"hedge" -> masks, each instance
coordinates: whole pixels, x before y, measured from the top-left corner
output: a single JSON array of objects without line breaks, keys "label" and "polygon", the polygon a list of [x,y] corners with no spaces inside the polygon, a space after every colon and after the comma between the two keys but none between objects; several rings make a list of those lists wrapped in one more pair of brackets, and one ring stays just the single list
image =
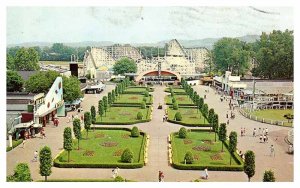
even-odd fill
[{"label": "hedge", "polygon": [[11,147],[7,146],[9,147],[6,147],[6,152],[10,151],[14,148],[21,144],[23,141],[23,139],[19,139],[15,142],[13,142],[13,146]]},{"label": "hedge", "polygon": [[[171,164],[174,168],[178,169],[183,170],[203,170],[207,167],[208,170],[217,171],[243,171],[244,169],[243,163],[239,156],[238,156],[236,152],[233,153],[235,154],[231,157],[239,164],[237,165],[229,165],[221,166],[209,165],[191,164],[183,164],[175,162],[172,159],[173,163]],[[189,131],[196,132],[209,132],[208,130],[202,129],[192,129]],[[172,142],[174,135],[178,133],[172,133],[170,137],[171,141]],[[224,142],[225,147],[228,149],[228,146],[226,142]],[[176,153],[173,151],[175,150],[172,146],[172,153]],[[173,156],[172,157],[173,159]]]},{"label": "hedge", "polygon": [[178,124],[189,127],[212,127],[212,125],[210,124],[188,124],[180,121],[170,120],[172,119],[167,119],[167,121],[175,124]]},{"label": "hedge", "polygon": [[[198,107],[194,104],[189,104],[185,103],[187,104],[182,103],[177,105],[181,107],[187,106],[185,107],[196,107],[194,108]],[[168,105],[172,106],[174,104],[170,103],[166,103],[166,105]]]},{"label": "hedge", "polygon": [[[139,162],[137,163],[114,163],[108,164],[110,163],[104,164],[72,164],[65,162],[63,162],[59,161],[60,156],[58,156],[54,159],[53,164],[54,167],[63,168],[115,168],[117,167],[127,169],[142,168],[144,165],[144,152],[143,152],[146,146],[147,133],[141,132],[140,133],[141,136],[142,134],[143,138],[139,155]],[[107,127],[95,127],[96,130],[122,130],[131,131],[131,129],[127,128]]]},{"label": "hedge", "polygon": [[[150,119],[151,113],[151,106],[147,106],[148,110],[147,113],[146,118],[141,120],[137,120],[125,122],[97,122],[97,121],[93,124],[98,125],[131,125],[135,124],[140,123],[150,122],[152,120]],[[137,106],[138,107],[141,105]]]}]

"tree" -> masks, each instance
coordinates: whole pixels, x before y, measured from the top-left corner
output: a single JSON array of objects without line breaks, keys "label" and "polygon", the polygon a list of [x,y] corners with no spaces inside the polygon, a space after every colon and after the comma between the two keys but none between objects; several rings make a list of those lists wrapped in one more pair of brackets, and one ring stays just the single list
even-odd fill
[{"label": "tree", "polygon": [[133,161],[133,152],[128,148],[126,148],[123,152],[121,156],[121,161],[127,163],[132,163]]},{"label": "tree", "polygon": [[104,96],[103,99],[103,107],[105,112],[105,116],[106,116],[106,112],[108,107],[108,100],[107,96]]},{"label": "tree", "polygon": [[178,110],[178,104],[175,100],[175,102],[173,102],[173,110]]},{"label": "tree", "polygon": [[113,89],[112,92],[111,99],[112,97],[112,104],[115,100],[115,91]]},{"label": "tree", "polygon": [[63,147],[68,153],[68,163],[70,160],[70,150],[71,152],[73,148],[72,135],[71,129],[70,127],[66,127],[64,130],[63,138],[64,137]]},{"label": "tree", "polygon": [[211,108],[208,113],[208,120],[211,125],[213,121],[214,111],[214,110],[215,109]]},{"label": "tree", "polygon": [[63,81],[63,97],[65,101],[73,101],[83,96],[82,95],[82,94],[80,86],[80,82],[77,77],[73,76],[68,77],[64,76],[62,77]]},{"label": "tree", "polygon": [[7,53],[6,58],[7,65],[6,63],[7,70],[13,70],[11,71],[16,70],[15,68],[14,57],[10,54]]},{"label": "tree", "polygon": [[250,150],[246,152],[245,155],[244,168],[244,172],[247,174],[248,178],[249,183],[252,176],[253,177],[255,173],[255,155],[253,151]]},{"label": "tree", "polygon": [[181,121],[182,120],[182,116],[180,112],[176,112],[174,117],[175,121]]},{"label": "tree", "polygon": [[204,123],[205,121],[206,117],[207,119],[208,113],[208,105],[206,104],[205,103],[202,107],[202,114],[205,118],[202,119],[204,119]]},{"label": "tree", "polygon": [[44,146],[40,151],[39,153],[40,159],[39,157],[40,165],[40,171],[39,171],[41,176],[45,176],[45,181],[47,181],[47,176],[51,176],[49,175],[53,172],[51,171],[52,163],[52,157],[51,150],[48,146]]},{"label": "tree", "polygon": [[39,70],[39,63],[38,65],[39,59],[38,52],[33,48],[27,48],[21,47],[16,53],[14,57],[14,66],[15,70],[20,71],[30,71]]},{"label": "tree", "polygon": [[91,113],[89,112],[85,112],[84,115],[84,127],[86,130],[87,135],[86,136],[86,140],[88,137],[88,132],[91,127],[91,122],[92,124],[91,120],[92,122]]},{"label": "tree", "polygon": [[187,165],[188,164],[192,164],[193,162],[193,156],[192,152],[188,151],[185,155],[184,159]]},{"label": "tree", "polygon": [[99,100],[98,107],[98,112],[101,118],[101,122],[102,121],[102,117],[104,113],[104,108],[103,101],[101,100]]},{"label": "tree", "polygon": [[15,71],[7,71],[6,79],[7,85],[7,91],[9,92],[22,91],[23,87],[24,81],[20,75]]},{"label": "tree", "polygon": [[145,97],[149,97],[149,92],[147,91],[144,92]]},{"label": "tree", "polygon": [[81,126],[80,119],[76,118],[75,118],[73,122],[73,132],[75,136],[75,137],[78,141],[78,151],[79,149],[79,142],[82,136],[81,133]]},{"label": "tree", "polygon": [[230,70],[233,74],[237,74],[238,75],[246,73],[246,72],[249,68],[249,60],[250,54],[249,50],[246,50],[249,48],[246,43],[234,38],[226,38],[226,37],[219,40],[214,44],[212,52],[213,56],[212,59],[214,59],[214,66],[215,66],[217,70],[222,71],[220,72],[225,73],[225,71]]},{"label": "tree", "polygon": [[264,172],[263,181],[264,182],[275,182],[276,179],[273,171],[271,170],[267,170]]},{"label": "tree", "polygon": [[237,133],[235,131],[231,131],[233,132],[230,132],[229,138],[229,142],[228,149],[230,153],[230,164],[231,166],[232,154],[233,156],[235,151],[236,153],[237,143]]},{"label": "tree", "polygon": [[8,177],[8,181],[19,182],[31,182],[32,180],[30,171],[29,167],[27,163],[18,163],[14,170],[14,174],[13,175]]},{"label": "tree", "polygon": [[95,106],[91,106],[91,110],[89,111],[91,111],[91,115],[92,123],[95,123],[96,121],[96,111]]},{"label": "tree", "polygon": [[113,71],[115,75],[124,75],[126,73],[136,73],[137,69],[137,66],[134,61],[127,58],[123,58],[119,60],[114,64],[113,69]]},{"label": "tree", "polygon": [[253,44],[254,58],[255,65],[252,71],[254,76],[258,76],[263,78],[272,79],[289,79],[293,78],[294,70],[294,40],[293,31],[286,30],[283,32],[279,30],[274,30],[268,34],[264,32],[260,35],[260,40]]},{"label": "tree", "polygon": [[218,132],[219,125],[218,114],[214,114],[213,119],[213,120],[212,124],[213,130],[215,133],[215,143],[216,141],[216,136]]},{"label": "tree", "polygon": [[142,120],[143,119],[143,115],[142,112],[138,112],[137,114],[137,118],[138,120]]},{"label": "tree", "polygon": [[112,103],[112,93],[110,92],[108,92],[108,106],[110,107]]},{"label": "tree", "polygon": [[204,99],[201,97],[200,96],[198,109],[202,112],[202,108],[204,103]]},{"label": "tree", "polygon": [[[25,88],[27,92],[36,93],[47,93],[48,91],[51,87],[56,78],[60,76],[60,75],[58,72],[54,71],[40,71],[30,76],[28,80],[25,83]],[[65,87],[64,84],[63,87]]]},{"label": "tree", "polygon": [[221,123],[220,126],[219,132],[218,137],[219,135],[219,140],[222,141],[222,153],[223,151],[223,145],[226,140],[227,131],[226,127],[226,123]]}]

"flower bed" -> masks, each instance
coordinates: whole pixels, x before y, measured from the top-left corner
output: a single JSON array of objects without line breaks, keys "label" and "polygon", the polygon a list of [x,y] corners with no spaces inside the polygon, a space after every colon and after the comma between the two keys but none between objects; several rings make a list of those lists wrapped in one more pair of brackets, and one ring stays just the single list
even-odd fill
[{"label": "flower bed", "polygon": [[[227,149],[227,143],[224,144],[224,152],[221,152],[222,145],[221,141],[214,142],[215,134],[206,130],[191,130],[188,134],[187,139],[182,139],[178,137],[177,133],[172,133],[171,135],[172,161],[172,166],[178,169],[187,170],[204,169],[206,166],[209,170],[230,171],[243,171],[243,163],[241,158],[236,154],[232,155],[232,164],[230,165],[230,154]],[[184,164],[184,157],[187,151],[192,152],[194,160],[193,164]],[[190,144],[185,144],[185,140],[190,140],[193,142]]]},{"label": "flower bed", "polygon": [[[62,168],[110,168],[114,167],[125,168],[140,168],[144,166],[144,153],[146,141],[146,134],[142,132],[139,137],[131,137],[125,140],[123,137],[124,134],[129,135],[131,130],[126,128],[96,128],[96,131],[89,131],[89,139],[84,139],[80,140],[80,150],[77,150],[77,140],[74,140],[74,144],[73,149],[70,154],[70,162],[67,162],[68,153],[64,151],[54,159],[54,166]],[[128,147],[133,153],[134,159],[133,163],[125,163],[121,162],[121,158],[122,152]],[[99,133],[106,136],[99,138],[95,138],[95,135],[99,135]]]}]

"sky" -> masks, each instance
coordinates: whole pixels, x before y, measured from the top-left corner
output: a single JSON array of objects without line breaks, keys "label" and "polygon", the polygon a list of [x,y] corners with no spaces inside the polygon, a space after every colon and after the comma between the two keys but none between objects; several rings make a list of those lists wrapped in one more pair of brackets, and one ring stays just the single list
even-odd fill
[{"label": "sky", "polygon": [[63,42],[68,43],[72,42],[95,41],[109,41],[119,43],[150,43],[173,39],[174,38],[182,40],[191,40],[207,38],[232,37],[237,37],[246,35],[261,34],[261,32],[269,32],[275,29],[280,30],[288,29],[293,30],[293,7],[176,7],[172,7],[7,7],[6,34],[7,44],[17,44],[27,42]]}]

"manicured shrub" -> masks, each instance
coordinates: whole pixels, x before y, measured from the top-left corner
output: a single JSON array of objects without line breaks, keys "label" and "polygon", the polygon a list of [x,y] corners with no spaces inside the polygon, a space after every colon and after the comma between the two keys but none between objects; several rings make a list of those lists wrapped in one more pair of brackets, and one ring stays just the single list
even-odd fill
[{"label": "manicured shrub", "polygon": [[143,100],[146,104],[147,99],[145,96],[143,99]]},{"label": "manicured shrub", "polygon": [[149,92],[147,91],[145,91],[144,95],[146,96],[144,97],[149,97]]},{"label": "manicured shrub", "polygon": [[176,98],[173,97],[172,99],[172,103],[175,103],[176,102]]},{"label": "manicured shrub", "polygon": [[118,176],[115,178],[115,182],[124,182],[125,181],[123,177],[119,176]]},{"label": "manicured shrub", "polygon": [[253,151],[250,150],[245,153],[244,171],[247,174],[248,178],[249,183],[252,176],[253,177],[255,173],[255,155]]},{"label": "manicured shrub", "polygon": [[173,104],[173,108],[174,110],[178,110],[178,103],[175,101]]},{"label": "manicured shrub", "polygon": [[141,102],[141,109],[145,109],[146,108],[146,104],[143,100],[143,102]]},{"label": "manicured shrub", "polygon": [[121,159],[122,162],[128,163],[132,163],[133,161],[133,153],[128,147],[127,150],[126,148],[122,154]]},{"label": "manicured shrub", "polygon": [[181,127],[178,133],[179,137],[180,138],[186,138],[187,136],[187,132],[186,128],[182,127],[182,129]]},{"label": "manicured shrub", "polygon": [[181,121],[182,120],[182,116],[180,112],[176,112],[174,119],[177,121]]},{"label": "manicured shrub", "polygon": [[135,126],[134,126],[131,131],[131,137],[139,137],[140,134],[139,129]]},{"label": "manicured shrub", "polygon": [[31,182],[32,180],[30,171],[29,167],[27,163],[18,163],[15,169],[14,170],[14,175],[8,177],[8,181],[21,182]]},{"label": "manicured shrub", "polygon": [[39,171],[41,176],[45,176],[45,181],[47,181],[47,176],[50,176],[52,172],[51,170],[52,166],[52,157],[51,150],[48,146],[44,146],[40,151],[39,153],[40,159],[39,157],[40,165],[40,169]]},{"label": "manicured shrub", "polygon": [[184,159],[187,165],[188,164],[192,164],[193,162],[193,155],[189,150],[185,155]]},{"label": "manicured shrub", "polygon": [[138,112],[137,115],[137,120],[142,120],[143,118],[143,114],[140,112]]},{"label": "manicured shrub", "polygon": [[274,173],[272,170],[267,170],[264,172],[263,181],[264,182],[275,182],[275,178]]}]

